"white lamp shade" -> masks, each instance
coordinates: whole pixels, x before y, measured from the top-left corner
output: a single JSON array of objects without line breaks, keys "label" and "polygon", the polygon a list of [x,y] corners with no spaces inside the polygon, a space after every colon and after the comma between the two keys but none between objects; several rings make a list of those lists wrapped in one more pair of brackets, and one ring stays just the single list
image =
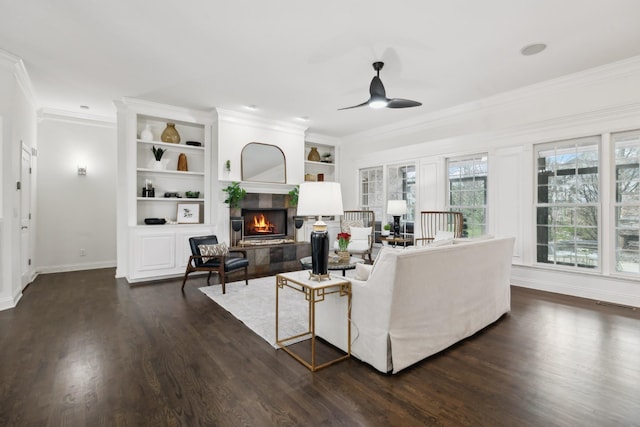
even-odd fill
[{"label": "white lamp shade", "polygon": [[398,216],[403,215],[407,213],[407,207],[406,200],[389,200],[387,207],[387,215]]},{"label": "white lamp shade", "polygon": [[300,184],[297,208],[297,215],[304,216],[334,216],[343,214],[343,207],[341,189],[340,184],[336,182],[323,182],[305,182]]}]

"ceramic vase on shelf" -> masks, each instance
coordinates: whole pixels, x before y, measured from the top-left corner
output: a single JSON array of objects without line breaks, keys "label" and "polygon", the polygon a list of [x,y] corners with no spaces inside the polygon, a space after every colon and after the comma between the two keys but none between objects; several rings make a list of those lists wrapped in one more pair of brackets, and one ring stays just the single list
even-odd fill
[{"label": "ceramic vase on shelf", "polygon": [[152,141],[153,139],[153,134],[151,130],[151,128],[149,124],[147,124],[140,134],[140,139],[146,141]]},{"label": "ceramic vase on shelf", "polygon": [[180,136],[178,132],[175,127],[175,123],[167,123],[166,127],[161,135],[161,142],[173,143],[178,144],[180,141]]},{"label": "ceramic vase on shelf", "polygon": [[188,171],[188,166],[186,154],[182,153],[180,153],[178,158],[177,169],[179,171]]},{"label": "ceramic vase on shelf", "polygon": [[309,153],[307,160],[310,161],[314,161],[319,162],[321,159],[319,152],[317,151],[317,147],[311,147],[311,151]]}]

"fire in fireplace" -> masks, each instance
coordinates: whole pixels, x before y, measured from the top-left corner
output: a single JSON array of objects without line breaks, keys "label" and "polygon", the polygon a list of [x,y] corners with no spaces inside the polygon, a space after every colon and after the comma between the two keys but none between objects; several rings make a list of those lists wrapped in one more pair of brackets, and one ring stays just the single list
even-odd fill
[{"label": "fire in fireplace", "polygon": [[244,237],[249,238],[268,238],[283,237],[287,235],[287,209],[242,209],[242,215],[244,218]]}]

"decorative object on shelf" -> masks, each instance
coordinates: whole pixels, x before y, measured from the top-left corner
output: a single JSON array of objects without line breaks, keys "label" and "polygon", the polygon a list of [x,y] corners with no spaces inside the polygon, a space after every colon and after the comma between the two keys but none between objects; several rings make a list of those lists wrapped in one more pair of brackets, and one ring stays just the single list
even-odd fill
[{"label": "decorative object on shelf", "polygon": [[299,187],[297,184],[293,189],[288,192],[289,198],[289,206],[292,207],[296,207],[298,203],[299,191]]},{"label": "decorative object on shelf", "polygon": [[316,176],[314,174],[306,173],[304,177],[305,181],[316,181]]},{"label": "decorative object on shelf", "polygon": [[179,144],[180,140],[180,136],[178,132],[175,127],[175,123],[167,123],[166,127],[163,131],[161,135],[161,140],[162,142]]},{"label": "decorative object on shelf", "polygon": [[180,153],[178,157],[177,168],[178,171],[188,171],[188,167],[186,154],[182,153]]},{"label": "decorative object on shelf", "polygon": [[166,219],[162,218],[145,218],[144,222],[148,225],[162,225],[166,223],[167,222]]},{"label": "decorative object on shelf", "polygon": [[166,149],[158,148],[154,147],[153,145],[152,150],[154,157],[155,160],[152,160],[149,164],[149,168],[152,169],[157,170],[161,170],[165,169],[167,161],[166,158],[164,162],[162,160],[163,155],[166,151]]},{"label": "decorative object on shelf", "polygon": [[393,216],[394,220],[394,227],[393,225],[394,233],[394,237],[399,239],[400,235],[400,216],[401,216],[407,213],[407,207],[406,200],[389,200],[387,207],[387,214]]},{"label": "decorative object on shelf", "polygon": [[228,172],[230,172],[230,160],[226,160],[225,163],[225,170]]},{"label": "decorative object on shelf", "polygon": [[246,197],[246,190],[240,187],[239,182],[232,182],[232,183],[222,190],[222,191],[227,193],[227,197],[223,202],[228,204],[230,208],[236,208],[239,206],[239,202]]},{"label": "decorative object on shelf", "polygon": [[197,203],[179,203],[177,207],[177,221],[179,224],[198,223],[200,222],[199,215],[200,205]]},{"label": "decorative object on shelf", "polygon": [[349,246],[351,236],[350,233],[342,232],[337,235],[339,249],[337,253],[340,259],[348,259],[350,256],[348,250],[348,244]]},{"label": "decorative object on shelf", "polygon": [[311,147],[311,149],[308,155],[307,161],[314,161],[319,162],[321,159],[319,152],[317,151],[317,147]]},{"label": "decorative object on shelf", "polygon": [[312,269],[310,273],[310,277],[318,281],[329,278],[328,269],[329,242],[327,229],[327,225],[322,220],[322,216],[329,216],[342,215],[343,211],[342,197],[340,184],[336,182],[305,182],[300,184],[298,204],[297,211],[299,216],[317,216],[318,220],[314,223],[311,235]]},{"label": "decorative object on shelf", "polygon": [[324,181],[324,175],[323,173],[319,173],[317,176],[317,181],[321,182]]},{"label": "decorative object on shelf", "polygon": [[144,129],[141,131],[140,135],[140,139],[146,141],[152,141],[153,139],[153,134],[151,130],[151,126],[148,124],[146,124]]},{"label": "decorative object on shelf", "polygon": [[142,189],[142,197],[151,197],[151,198],[155,197],[155,190],[153,187],[152,181],[147,179],[145,182],[145,186]]},{"label": "decorative object on shelf", "polygon": [[332,154],[328,152],[322,154],[322,162],[327,163],[332,163]]},{"label": "decorative object on shelf", "polygon": [[198,191],[186,191],[185,194],[186,197],[189,198],[198,198],[200,194],[200,192]]},{"label": "decorative object on shelf", "polygon": [[390,235],[391,225],[392,224],[387,223],[386,225],[385,223],[381,231],[381,236],[383,237],[387,237]]},{"label": "decorative object on shelf", "polygon": [[165,198],[181,198],[181,196],[177,193],[179,192],[165,192],[164,195]]},{"label": "decorative object on shelf", "polygon": [[186,141],[186,145],[199,147],[202,146],[202,143],[197,141]]}]

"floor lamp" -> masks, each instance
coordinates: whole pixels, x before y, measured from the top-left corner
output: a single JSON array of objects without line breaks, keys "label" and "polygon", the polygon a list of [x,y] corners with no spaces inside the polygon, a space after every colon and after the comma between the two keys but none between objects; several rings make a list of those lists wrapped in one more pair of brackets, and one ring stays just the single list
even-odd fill
[{"label": "floor lamp", "polygon": [[407,207],[406,200],[389,200],[387,207],[387,214],[393,216],[394,220],[394,224],[393,228],[394,232],[394,238],[400,238],[400,216],[407,214]]},{"label": "floor lamp", "polygon": [[311,236],[312,269],[310,273],[310,277],[318,281],[329,278],[328,269],[329,241],[326,223],[322,222],[322,216],[335,216],[343,214],[343,208],[341,190],[340,184],[336,182],[305,182],[300,184],[297,211],[298,216],[317,216],[318,218],[314,224]]}]

